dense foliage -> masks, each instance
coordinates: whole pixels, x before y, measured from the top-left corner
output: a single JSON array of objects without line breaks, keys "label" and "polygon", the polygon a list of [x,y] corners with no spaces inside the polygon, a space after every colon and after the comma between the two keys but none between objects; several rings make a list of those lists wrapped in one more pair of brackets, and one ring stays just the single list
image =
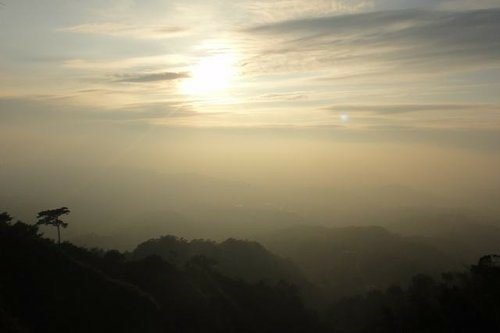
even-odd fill
[{"label": "dense foliage", "polygon": [[252,284],[222,275],[213,269],[214,261],[203,256],[194,256],[181,269],[157,256],[151,256],[138,260],[126,260],[122,254],[116,251],[90,251],[65,242],[59,246],[39,236],[37,227],[18,222],[14,224],[4,220],[0,227],[0,259],[2,270],[0,277],[0,331],[55,332],[275,332],[301,332],[320,331],[316,318],[302,304],[295,287],[285,282],[270,284],[262,282]]},{"label": "dense foliage", "polygon": [[439,274],[444,270],[448,270],[459,267],[450,256],[423,242],[395,234],[381,227],[350,227],[334,228],[302,226],[285,229],[268,235],[261,240],[267,248],[280,255],[291,259],[304,273],[306,278],[321,288],[331,299],[362,293],[368,290],[379,289],[384,289],[393,284],[403,283],[410,280],[413,275],[422,273],[429,274]]},{"label": "dense foliage", "polygon": [[217,270],[225,275],[242,279],[249,282],[257,282],[263,280],[274,282],[285,280],[303,285],[307,283],[305,278],[301,274],[300,270],[289,260],[285,260],[273,254],[256,242],[233,239],[228,239],[219,243],[213,241],[201,239],[197,239],[189,241],[184,239],[169,235],[156,239],[149,240],[138,245],[136,249],[129,256],[134,259],[141,259],[151,255],[159,255],[167,261],[182,267],[194,256],[202,255],[211,258],[217,262]]},{"label": "dense foliage", "polygon": [[[59,244],[42,237],[37,226],[13,221],[8,213],[0,213],[0,332],[250,332],[341,332],[345,333],[384,332],[492,332],[500,330],[500,258],[492,255],[485,256],[467,271],[458,273],[443,273],[440,278],[418,273],[406,283],[385,288],[367,285],[371,281],[377,281],[382,285],[393,279],[401,281],[414,267],[404,261],[417,258],[422,265],[434,265],[444,258],[431,258],[433,250],[403,242],[400,238],[379,228],[347,229],[340,234],[307,232],[283,233],[275,247],[296,245],[295,257],[304,260],[301,265],[307,264],[306,258],[314,259],[319,273],[322,265],[337,285],[347,287],[345,281],[350,275],[362,277],[346,297],[304,292],[310,285],[294,264],[275,255],[258,243],[232,239],[219,243],[206,240],[189,241],[171,236],[146,241],[129,253],[82,248],[67,242]],[[318,297],[316,313],[303,304],[315,304],[306,297]],[[356,260],[342,260],[351,257],[354,250],[363,255]],[[315,288],[329,291],[319,283]],[[408,268],[399,274],[393,270]],[[398,264],[391,270],[389,265]],[[390,246],[396,246],[391,253]]]},{"label": "dense foliage", "polygon": [[331,307],[329,313],[329,318],[332,327],[336,327],[336,332],[498,332],[500,328],[500,268],[494,265],[481,263],[471,268],[470,272],[458,273],[444,273],[440,279],[436,280],[426,275],[418,275],[413,278],[408,288],[404,290],[396,286],[390,287],[384,292],[376,290],[362,296],[346,298]]}]

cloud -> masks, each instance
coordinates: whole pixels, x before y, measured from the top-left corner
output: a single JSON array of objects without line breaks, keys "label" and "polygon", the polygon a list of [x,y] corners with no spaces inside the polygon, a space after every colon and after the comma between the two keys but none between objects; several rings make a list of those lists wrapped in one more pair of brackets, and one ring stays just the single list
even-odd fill
[{"label": "cloud", "polygon": [[428,129],[441,130],[483,130],[488,131],[498,129],[500,122],[500,105],[490,104],[371,104],[355,105],[352,104],[348,105],[334,105],[325,109],[341,123],[343,119],[346,127],[370,129],[375,130],[394,128],[395,129],[422,130]]},{"label": "cloud", "polygon": [[117,122],[141,122],[154,123],[160,121],[207,116],[213,115],[213,113],[202,113],[192,110],[189,106],[173,102],[163,102],[133,103],[118,108],[102,108],[97,110],[93,107],[72,104],[56,98],[18,97],[20,98],[0,98],[0,121],[5,124],[24,123],[22,124],[61,123],[86,121]]},{"label": "cloud", "polygon": [[424,112],[449,112],[462,111],[483,112],[500,112],[500,105],[495,105],[473,104],[468,105],[460,104],[400,104],[396,105],[339,105],[328,107],[328,110],[336,112],[361,112],[381,114],[396,114],[401,113]]},{"label": "cloud", "polygon": [[273,0],[275,1],[260,0],[256,1],[244,2],[243,8],[250,13],[265,21],[274,21],[301,17],[305,17],[343,13],[352,13],[373,8],[373,1],[368,0]]},{"label": "cloud", "polygon": [[500,66],[500,9],[492,9],[463,11],[433,11],[417,9],[373,12],[292,20],[251,27],[245,31],[256,37],[262,51],[249,62],[254,64],[254,70],[264,69],[289,71],[298,70],[311,70],[332,66],[336,69],[344,69],[342,76],[351,68],[366,67],[370,72],[405,73],[431,73],[436,74],[457,71]]},{"label": "cloud", "polygon": [[118,37],[130,37],[137,38],[156,39],[177,37],[187,32],[188,30],[184,28],[176,26],[152,25],[138,25],[129,23],[117,22],[98,22],[96,23],[87,23],[59,29],[60,32],[65,32],[83,34],[87,34],[104,35]]},{"label": "cloud", "polygon": [[184,65],[185,60],[178,54],[162,54],[158,55],[154,55],[141,57],[117,57],[101,59],[89,59],[73,58],[64,60],[63,67],[71,69],[90,71],[102,71],[111,69],[116,70],[120,69],[122,70],[136,68],[142,68],[151,70],[151,68],[163,68]]},{"label": "cloud", "polygon": [[166,81],[170,81],[189,77],[188,73],[164,72],[159,73],[134,74],[123,74],[115,76],[115,81],[118,82],[141,83],[155,82]]},{"label": "cloud", "polygon": [[439,8],[444,9],[448,9],[448,10],[452,9],[456,10],[459,9],[461,10],[480,9],[496,8],[500,7],[500,4],[498,0],[476,0],[472,1],[468,0],[435,0]]},{"label": "cloud", "polygon": [[298,91],[294,92],[271,93],[264,94],[257,96],[258,101],[259,100],[272,101],[293,101],[304,100],[308,98],[309,94],[308,92],[301,91]]}]

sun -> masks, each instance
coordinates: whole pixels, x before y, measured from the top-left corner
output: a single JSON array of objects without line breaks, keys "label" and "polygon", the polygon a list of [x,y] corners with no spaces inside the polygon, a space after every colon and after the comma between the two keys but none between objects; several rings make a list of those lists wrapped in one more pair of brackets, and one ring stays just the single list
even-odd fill
[{"label": "sun", "polygon": [[236,62],[235,54],[227,52],[208,56],[199,60],[189,71],[189,77],[184,80],[181,84],[180,89],[184,94],[200,97],[224,94],[228,93],[237,75]]}]

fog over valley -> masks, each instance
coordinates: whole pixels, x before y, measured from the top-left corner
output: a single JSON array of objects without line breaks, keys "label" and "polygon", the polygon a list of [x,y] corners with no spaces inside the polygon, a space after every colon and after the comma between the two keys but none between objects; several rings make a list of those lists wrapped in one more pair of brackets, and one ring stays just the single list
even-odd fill
[{"label": "fog over valley", "polygon": [[0,332],[4,333],[163,333],[359,333],[500,332],[500,44],[500,0],[86,0],[0,0]]}]

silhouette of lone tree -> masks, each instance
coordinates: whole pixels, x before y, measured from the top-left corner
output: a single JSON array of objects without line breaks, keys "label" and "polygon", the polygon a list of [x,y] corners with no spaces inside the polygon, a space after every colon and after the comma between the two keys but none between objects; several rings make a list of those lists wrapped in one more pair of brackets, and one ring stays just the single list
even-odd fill
[{"label": "silhouette of lone tree", "polygon": [[58,245],[60,245],[60,227],[66,228],[69,225],[60,219],[61,216],[69,214],[70,210],[66,207],[55,209],[42,211],[38,213],[37,218],[38,220],[37,225],[49,225],[57,227],[58,241]]},{"label": "silhouette of lone tree", "polygon": [[6,212],[3,212],[1,213],[0,214],[0,225],[5,224],[3,225],[7,225],[12,221],[12,217]]}]

